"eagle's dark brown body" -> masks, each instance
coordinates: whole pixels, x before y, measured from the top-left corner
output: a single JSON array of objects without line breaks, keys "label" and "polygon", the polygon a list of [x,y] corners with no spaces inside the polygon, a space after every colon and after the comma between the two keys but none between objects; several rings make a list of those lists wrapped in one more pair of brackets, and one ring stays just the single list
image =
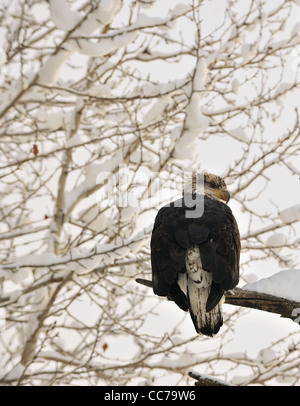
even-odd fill
[{"label": "eagle's dark brown body", "polygon": [[[156,217],[152,234],[151,245],[152,278],[154,293],[160,296],[166,296],[170,298],[182,309],[190,312],[197,332],[210,336],[216,334],[223,323],[220,302],[223,296],[224,291],[232,289],[237,285],[239,278],[240,237],[237,224],[230,208],[224,203],[211,197],[203,195],[204,201],[204,211],[201,217],[195,218],[187,218],[186,212],[195,208],[186,207],[184,199],[174,202],[160,209]],[[197,252],[201,254],[197,259]]]}]

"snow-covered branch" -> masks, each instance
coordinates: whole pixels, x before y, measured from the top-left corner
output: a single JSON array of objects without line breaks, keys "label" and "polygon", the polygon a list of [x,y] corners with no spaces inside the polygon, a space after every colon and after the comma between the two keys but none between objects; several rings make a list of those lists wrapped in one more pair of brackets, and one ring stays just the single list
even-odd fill
[{"label": "snow-covered branch", "polygon": [[[300,302],[298,286],[299,286],[300,270],[291,270],[287,271],[283,271],[279,275],[264,279],[255,283],[246,285],[242,288],[237,288],[225,292],[225,303],[227,304],[260,310],[272,313],[279,314],[281,317],[288,318],[298,323],[300,322],[299,316],[300,314]],[[264,286],[266,290],[277,292],[275,291],[279,289],[287,295],[296,299],[294,300],[263,292]],[[139,278],[137,278],[136,282],[145,286],[152,288],[152,281]],[[290,278],[284,273],[294,274],[294,278]],[[285,281],[285,287],[281,286]],[[255,288],[258,290],[250,290]]]}]

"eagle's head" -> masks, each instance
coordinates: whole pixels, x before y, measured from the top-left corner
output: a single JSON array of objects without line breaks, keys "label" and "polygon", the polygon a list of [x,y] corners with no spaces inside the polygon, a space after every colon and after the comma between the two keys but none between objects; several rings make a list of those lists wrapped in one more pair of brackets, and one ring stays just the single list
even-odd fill
[{"label": "eagle's head", "polygon": [[204,193],[209,196],[216,199],[225,201],[227,204],[230,199],[230,194],[227,189],[226,183],[225,183],[224,179],[216,175],[209,173],[204,173]]},{"label": "eagle's head", "polygon": [[225,183],[224,179],[216,175],[209,173],[194,172],[192,175],[192,179],[185,182],[184,189],[184,193],[195,193],[204,194],[212,198],[223,201],[227,203],[230,199],[230,194],[227,189],[226,183]]}]

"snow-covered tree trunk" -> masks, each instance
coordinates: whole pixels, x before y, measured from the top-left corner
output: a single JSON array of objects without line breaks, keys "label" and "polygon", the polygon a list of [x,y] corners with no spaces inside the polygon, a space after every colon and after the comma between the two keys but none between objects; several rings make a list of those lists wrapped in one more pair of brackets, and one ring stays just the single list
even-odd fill
[{"label": "snow-covered tree trunk", "polygon": [[[262,343],[258,355],[254,356],[242,348],[241,327],[246,336],[254,325],[241,321],[248,317],[243,309],[227,306],[224,326],[218,336],[209,340],[196,336],[188,318],[173,304],[155,297],[149,290],[134,283],[137,277],[150,279],[149,239],[155,214],[160,206],[180,195],[184,173],[197,169],[213,172],[226,178],[232,198],[230,204],[238,221],[242,238],[241,285],[276,273],[282,268],[293,268],[292,275],[297,275],[300,240],[299,175],[300,135],[297,105],[299,98],[300,14],[299,1],[244,0],[236,1],[203,0],[159,1],[151,0],[97,0],[93,1],[41,0],[1,0],[0,15],[0,134],[1,138],[0,175],[0,307],[0,382],[4,385],[45,384],[183,384],[194,382],[187,375],[191,369],[237,384],[269,384],[276,378],[289,384],[299,384],[299,332],[297,323],[284,324],[282,338],[274,337],[272,351]],[[295,277],[282,294],[289,292],[297,303]],[[242,350],[234,355],[228,343],[236,338]]]}]

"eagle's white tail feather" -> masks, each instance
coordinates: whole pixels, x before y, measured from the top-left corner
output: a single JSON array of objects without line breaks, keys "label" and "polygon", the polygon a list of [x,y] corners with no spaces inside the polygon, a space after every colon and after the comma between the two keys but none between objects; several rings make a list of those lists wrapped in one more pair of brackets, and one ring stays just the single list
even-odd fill
[{"label": "eagle's white tail feather", "polygon": [[210,312],[206,312],[206,303],[210,292],[210,288],[198,288],[192,279],[187,275],[187,296],[189,304],[191,316],[197,332],[206,335],[211,336],[216,335],[220,328],[223,323],[222,316],[221,303],[217,304]]},{"label": "eagle's white tail feather", "polygon": [[218,332],[223,323],[222,316],[222,301],[218,304],[209,312],[206,311],[206,304],[210,293],[212,281],[212,276],[210,272],[203,270],[201,260],[199,248],[197,246],[187,250],[186,261],[186,273],[182,274],[178,281],[180,287],[187,297],[191,316],[197,332],[200,333],[211,336]]}]

